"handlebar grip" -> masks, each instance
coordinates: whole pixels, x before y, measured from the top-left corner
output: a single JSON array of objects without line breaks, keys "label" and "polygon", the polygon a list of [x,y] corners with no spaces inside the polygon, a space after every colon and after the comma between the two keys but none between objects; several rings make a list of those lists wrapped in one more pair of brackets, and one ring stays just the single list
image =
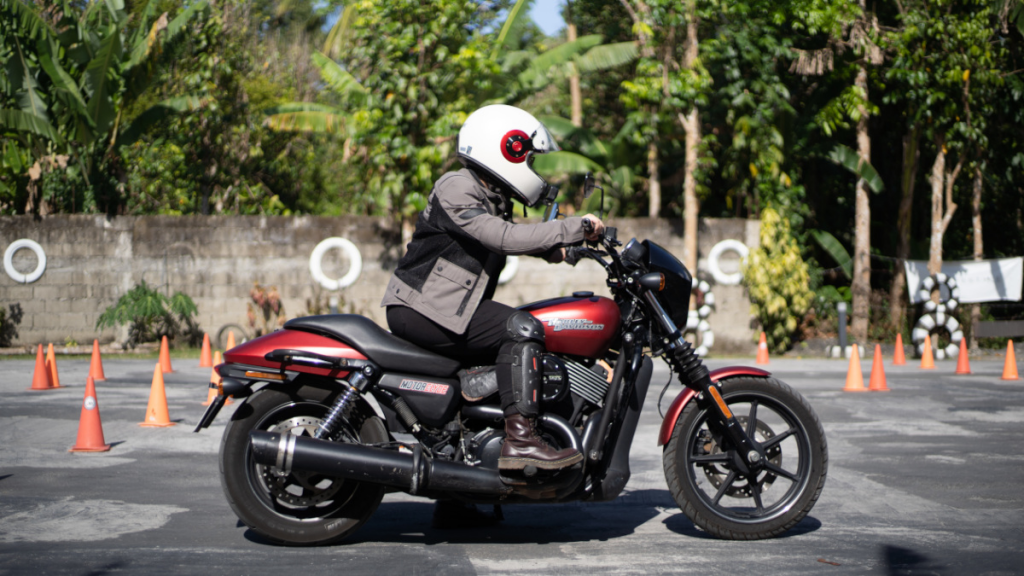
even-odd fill
[{"label": "handlebar grip", "polygon": [[592,234],[594,231],[594,226],[593,222],[589,219],[584,218],[582,222],[583,229],[586,235]]}]

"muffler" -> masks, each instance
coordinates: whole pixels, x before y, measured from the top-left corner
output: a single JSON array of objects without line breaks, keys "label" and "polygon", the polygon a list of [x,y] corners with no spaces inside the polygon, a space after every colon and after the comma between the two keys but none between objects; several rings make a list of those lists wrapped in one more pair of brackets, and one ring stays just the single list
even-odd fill
[{"label": "muffler", "polygon": [[497,470],[438,460],[425,456],[420,445],[415,446],[412,454],[355,444],[339,443],[302,436],[261,431],[254,431],[249,434],[253,458],[257,463],[278,468],[286,472],[294,471],[320,473],[325,475],[398,487],[412,494],[452,491],[492,495],[505,495],[512,492],[512,488],[501,481]]}]

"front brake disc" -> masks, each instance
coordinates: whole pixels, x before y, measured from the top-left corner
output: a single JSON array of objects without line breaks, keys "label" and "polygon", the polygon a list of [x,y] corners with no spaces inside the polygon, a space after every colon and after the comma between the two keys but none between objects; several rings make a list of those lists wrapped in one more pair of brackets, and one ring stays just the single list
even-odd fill
[{"label": "front brake disc", "polygon": [[[715,463],[701,464],[705,475],[717,491],[731,471],[722,464]],[[725,494],[731,497],[753,497],[749,479],[739,476],[726,490]],[[702,449],[703,454],[720,454],[722,450],[708,432],[702,429],[700,440],[703,444]],[[760,443],[765,442],[775,436],[774,431],[762,421],[758,420],[755,427],[755,440]],[[782,467],[782,451],[780,445],[776,444],[767,451],[766,455],[769,462],[778,467]],[[762,477],[758,479],[762,493],[766,492],[777,477],[775,473],[765,470]],[[746,429],[747,416],[735,416],[738,423]]]}]

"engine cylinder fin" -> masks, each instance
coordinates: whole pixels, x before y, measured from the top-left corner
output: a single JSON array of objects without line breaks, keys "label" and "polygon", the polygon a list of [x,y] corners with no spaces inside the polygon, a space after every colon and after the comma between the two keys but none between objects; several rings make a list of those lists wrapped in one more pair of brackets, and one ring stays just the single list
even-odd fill
[{"label": "engine cylinder fin", "polygon": [[587,368],[575,362],[566,359],[564,363],[569,374],[570,390],[590,402],[599,406],[603,404],[606,393],[609,385],[606,380]]}]

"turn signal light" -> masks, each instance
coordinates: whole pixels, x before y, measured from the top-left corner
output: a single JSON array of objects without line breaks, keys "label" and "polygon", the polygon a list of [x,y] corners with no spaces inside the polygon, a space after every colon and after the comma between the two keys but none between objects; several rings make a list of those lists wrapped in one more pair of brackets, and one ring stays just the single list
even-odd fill
[{"label": "turn signal light", "polygon": [[666,280],[664,273],[653,272],[644,275],[640,277],[639,282],[640,285],[650,290],[661,291],[664,289]]},{"label": "turn signal light", "polygon": [[285,380],[285,376],[281,374],[252,371],[245,371],[245,377],[264,379],[283,381]]}]

